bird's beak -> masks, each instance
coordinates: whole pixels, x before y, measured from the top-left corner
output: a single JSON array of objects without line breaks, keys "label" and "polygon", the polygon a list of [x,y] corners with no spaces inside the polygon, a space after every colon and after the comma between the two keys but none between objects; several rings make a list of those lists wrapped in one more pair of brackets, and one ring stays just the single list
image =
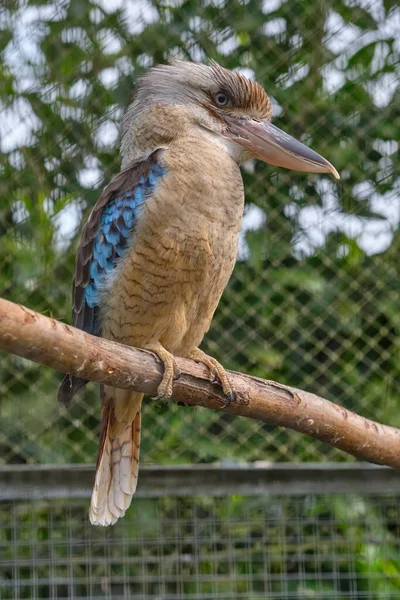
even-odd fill
[{"label": "bird's beak", "polygon": [[317,153],[269,122],[259,122],[252,119],[245,119],[230,115],[225,115],[224,119],[228,125],[227,136],[245,148],[255,158],[260,159],[272,165],[300,171],[320,173],[325,172],[332,173],[336,179],[340,179],[338,172],[331,163]]}]

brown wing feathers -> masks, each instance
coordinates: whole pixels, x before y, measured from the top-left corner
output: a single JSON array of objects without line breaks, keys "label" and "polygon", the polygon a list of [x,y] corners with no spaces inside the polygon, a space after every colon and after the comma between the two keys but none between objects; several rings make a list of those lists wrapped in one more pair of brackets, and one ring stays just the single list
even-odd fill
[{"label": "brown wing feathers", "polygon": [[[145,161],[134,161],[119,173],[104,190],[90,214],[83,229],[80,243],[78,248],[73,285],[73,300],[72,323],[75,327],[96,335],[101,335],[100,326],[98,319],[99,308],[96,304],[90,305],[85,296],[85,290],[91,280],[91,263],[93,259],[94,243],[100,228],[103,211],[108,202],[114,198],[135,189],[142,177],[147,177],[152,167],[157,161],[158,150]],[[61,384],[58,394],[58,399],[64,406],[69,406],[75,393],[87,384],[87,380],[72,376],[66,375]]]}]

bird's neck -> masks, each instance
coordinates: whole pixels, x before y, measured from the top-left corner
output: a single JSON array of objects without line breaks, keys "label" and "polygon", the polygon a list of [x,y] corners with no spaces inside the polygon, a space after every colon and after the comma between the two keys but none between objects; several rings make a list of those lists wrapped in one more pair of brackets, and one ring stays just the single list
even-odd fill
[{"label": "bird's neck", "polygon": [[171,203],[179,202],[184,210],[192,213],[194,217],[205,218],[211,222],[223,224],[227,227],[240,227],[243,210],[244,196],[242,179],[239,167],[228,152],[206,136],[200,136],[195,132],[188,131],[186,135],[176,138],[163,153],[163,160],[171,178]]},{"label": "bird's neck", "polygon": [[165,110],[164,107],[158,107],[156,112],[154,107],[150,107],[146,110],[141,112],[139,116],[135,115],[136,106],[134,102],[129,108],[122,122],[121,129],[121,143],[122,169],[133,160],[146,160],[148,156],[158,149],[163,148],[167,148],[176,135],[176,127],[168,114],[162,114]]}]

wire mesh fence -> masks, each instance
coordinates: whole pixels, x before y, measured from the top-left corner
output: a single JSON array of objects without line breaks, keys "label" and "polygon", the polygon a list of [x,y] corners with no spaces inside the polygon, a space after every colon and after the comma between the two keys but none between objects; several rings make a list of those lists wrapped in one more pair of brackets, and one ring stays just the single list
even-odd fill
[{"label": "wire mesh fence", "polygon": [[[0,9],[0,110],[0,292],[5,297],[69,322],[71,309],[70,290],[80,224],[104,186],[119,169],[118,126],[123,110],[129,103],[138,76],[153,62],[165,61],[170,55],[200,60],[211,56],[230,68],[239,68],[265,85],[273,100],[275,122],[325,155],[339,170],[343,180],[338,184],[327,177],[293,173],[256,163],[245,163],[243,170],[247,202],[239,255],[235,271],[202,347],[231,368],[314,391],[372,418],[399,426],[399,281],[398,274],[400,178],[398,144],[400,137],[399,63],[399,7],[384,1],[252,2],[137,1],[61,0],[50,3],[17,0],[3,2]],[[0,461],[19,463],[90,462],[94,460],[99,430],[99,403],[93,386],[81,394],[70,413],[60,413],[54,401],[59,376],[21,359],[4,355],[0,356],[0,392],[1,402]],[[249,460],[348,460],[344,454],[291,432],[198,409],[157,409],[147,402],[144,413],[143,461],[152,462],[208,462],[225,458]]]},{"label": "wire mesh fence", "polygon": [[[144,497],[151,489],[151,474],[146,480],[148,484],[124,519],[112,528],[95,528],[88,523],[88,499],[70,498],[55,498],[57,486],[53,486],[50,498],[0,501],[0,598],[17,600],[25,598],[73,599],[88,598],[159,600],[248,600],[331,599],[388,600],[400,597],[399,557],[400,497],[387,492],[380,495],[351,493],[355,487],[350,480],[346,485],[348,494],[321,494],[309,471],[304,473],[303,487],[314,485],[315,489],[306,494],[293,494],[285,481],[281,481],[281,495],[254,494],[254,476],[248,477],[248,495],[224,494],[224,488],[215,484],[213,494],[202,494],[199,486],[196,495],[179,495],[180,491],[171,489],[171,495]],[[365,474],[353,472],[353,482],[368,481]],[[379,469],[382,487],[381,492],[385,492],[385,470]],[[328,474],[320,470],[313,475],[325,479]],[[71,479],[75,474],[64,471],[64,478]]]}]

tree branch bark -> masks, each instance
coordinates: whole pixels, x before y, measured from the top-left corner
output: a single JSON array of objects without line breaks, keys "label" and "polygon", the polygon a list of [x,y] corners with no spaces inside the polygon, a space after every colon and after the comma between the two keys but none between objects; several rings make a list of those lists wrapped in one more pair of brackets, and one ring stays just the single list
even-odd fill
[{"label": "tree branch bark", "polygon": [[[60,371],[117,387],[131,389],[155,396],[162,375],[162,364],[152,353],[95,337],[53,319],[44,316],[22,306],[0,299],[0,348],[6,351]],[[313,437],[351,454],[360,459],[400,469],[400,430],[371,421],[313,394],[278,383],[230,371],[230,377],[237,394],[236,400],[225,410],[234,414],[293,429]],[[210,382],[207,368],[188,359],[176,358],[182,375],[175,383],[173,397],[176,401],[190,405],[222,410],[225,401],[219,386]]]}]

